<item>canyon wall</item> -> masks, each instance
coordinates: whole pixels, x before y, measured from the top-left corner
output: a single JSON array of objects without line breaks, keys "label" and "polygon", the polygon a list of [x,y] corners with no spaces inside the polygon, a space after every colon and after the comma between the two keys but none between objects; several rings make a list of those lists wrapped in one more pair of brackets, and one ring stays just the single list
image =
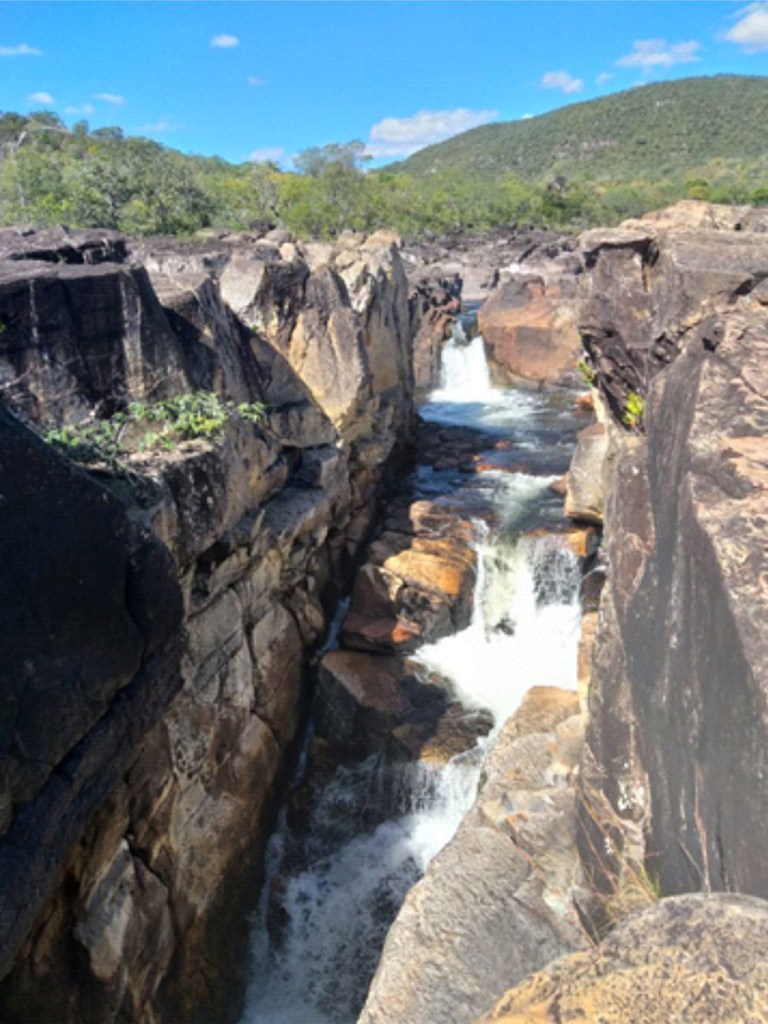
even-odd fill
[{"label": "canyon wall", "polygon": [[630,859],[646,863],[664,895],[717,889],[768,897],[768,871],[762,851],[766,842],[765,785],[768,744],[768,661],[764,625],[768,608],[768,551],[765,538],[768,405],[768,233],[765,213],[690,203],[614,230],[590,232],[581,239],[586,272],[579,326],[606,411],[600,455],[590,463],[593,480],[603,473],[605,541],[609,570],[602,597],[590,698],[586,757],[582,766],[584,855],[599,886],[620,876]]},{"label": "canyon wall", "polygon": [[[299,245],[281,232],[180,246],[161,242],[132,247],[116,233],[0,232],[0,517],[3,533],[0,621],[12,643],[2,654],[3,701],[0,713],[0,1008],[7,1024],[209,1021],[236,1012],[244,965],[244,913],[258,883],[260,843],[307,700],[307,663],[374,521],[380,497],[404,461],[413,423],[413,338],[430,303],[425,287],[412,301],[394,237],[344,236],[336,245]],[[129,402],[155,403],[200,389],[215,392],[232,410],[221,432],[162,446],[141,442],[121,465],[84,470],[40,439],[40,432],[122,412]],[[234,408],[262,408],[255,422]]]}]

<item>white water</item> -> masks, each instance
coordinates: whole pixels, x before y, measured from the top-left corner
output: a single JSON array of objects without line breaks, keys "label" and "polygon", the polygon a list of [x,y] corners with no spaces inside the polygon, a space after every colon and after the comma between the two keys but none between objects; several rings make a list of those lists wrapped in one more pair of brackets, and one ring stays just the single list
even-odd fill
[{"label": "white water", "polygon": [[[292,874],[279,866],[290,838],[284,822],[270,844],[268,872],[281,882],[279,901],[283,924],[280,943],[270,945],[267,926],[268,898],[267,892],[254,931],[254,975],[241,1024],[355,1024],[388,927],[406,894],[435,855],[449,841],[473,801],[486,742],[443,767],[414,764],[402,769],[400,816],[354,836],[355,815],[366,800],[375,805],[383,764],[375,758],[363,766],[339,771],[323,794],[320,816],[332,821],[349,819],[350,840],[340,847],[318,842],[317,855],[306,869]],[[509,532],[542,500],[553,477],[488,472],[485,476],[499,508],[502,536],[481,543],[474,616],[468,629],[421,649],[418,658],[453,682],[464,704],[492,709],[498,729],[532,685],[575,686],[578,625],[576,565],[573,556],[549,537],[519,540]],[[491,386],[481,338],[467,342],[460,331],[445,348],[442,382],[421,415],[440,422],[481,427],[520,425],[527,428],[543,406],[539,396],[499,391]]]}]

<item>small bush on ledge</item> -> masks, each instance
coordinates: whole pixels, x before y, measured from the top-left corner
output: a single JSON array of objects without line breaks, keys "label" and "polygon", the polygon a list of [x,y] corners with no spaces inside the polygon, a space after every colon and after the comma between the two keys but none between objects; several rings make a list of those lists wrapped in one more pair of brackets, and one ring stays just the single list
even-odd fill
[{"label": "small bush on ledge", "polygon": [[250,423],[259,423],[267,408],[261,403],[235,403],[210,392],[197,391],[181,394],[156,403],[130,402],[125,412],[118,412],[108,419],[52,429],[44,435],[45,440],[62,454],[85,465],[104,465],[116,472],[124,471],[124,461],[135,453],[173,451],[180,442],[200,438],[214,442],[221,436],[228,421],[236,417]]}]

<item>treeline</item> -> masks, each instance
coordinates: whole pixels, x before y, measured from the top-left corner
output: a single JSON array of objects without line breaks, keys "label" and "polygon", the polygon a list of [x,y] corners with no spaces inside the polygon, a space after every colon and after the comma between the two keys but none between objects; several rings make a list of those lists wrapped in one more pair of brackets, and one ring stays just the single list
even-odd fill
[{"label": "treeline", "polygon": [[689,196],[713,201],[762,204],[768,202],[768,168],[765,163],[720,161],[658,180],[581,180],[562,176],[528,182],[507,173],[494,180],[453,169],[420,177],[385,170],[366,171],[362,143],[337,144],[309,150],[295,160],[296,173],[283,171],[271,163],[230,164],[221,159],[188,156],[144,138],[125,136],[119,128],[90,130],[84,121],[68,129],[55,114],[46,112],[25,117],[9,113],[0,116],[0,222],[6,225],[108,227],[136,235],[170,234],[190,235],[204,228],[239,229],[280,225],[303,237],[332,237],[345,228],[368,231],[387,226],[412,239],[425,232],[482,231],[502,226],[529,225],[575,230],[598,224],[611,224]]}]

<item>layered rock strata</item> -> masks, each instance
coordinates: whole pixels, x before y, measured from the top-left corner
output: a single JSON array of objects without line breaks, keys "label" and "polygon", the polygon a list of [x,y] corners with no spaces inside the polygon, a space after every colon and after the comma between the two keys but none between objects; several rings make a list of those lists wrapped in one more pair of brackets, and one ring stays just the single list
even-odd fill
[{"label": "layered rock strata", "polygon": [[[1,556],[8,580],[1,615],[14,644],[3,664],[2,763],[0,918],[0,1007],[8,1023],[225,1020],[239,998],[246,904],[258,878],[258,851],[273,790],[306,702],[305,663],[375,517],[381,489],[412,428],[412,312],[399,253],[391,235],[342,240],[338,247],[299,246],[288,240],[245,238],[206,242],[182,249],[170,244],[129,248],[118,235],[8,232],[0,240],[0,380],[3,400],[16,414],[1,419],[3,534],[17,538]],[[149,403],[199,389],[214,391],[225,401],[266,404],[259,423],[232,415],[221,434],[130,454],[116,476],[104,466],[89,474],[56,456],[22,421],[38,431],[112,415],[134,400]]]}]

